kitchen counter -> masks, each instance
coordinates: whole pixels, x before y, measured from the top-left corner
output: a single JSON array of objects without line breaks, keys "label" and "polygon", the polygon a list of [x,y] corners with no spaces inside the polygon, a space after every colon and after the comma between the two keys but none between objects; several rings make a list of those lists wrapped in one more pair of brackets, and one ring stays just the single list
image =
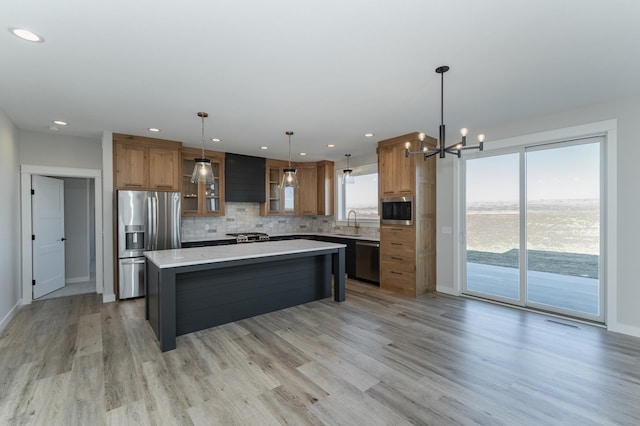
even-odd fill
[{"label": "kitchen counter", "polygon": [[332,248],[346,247],[342,244],[338,244],[301,239],[282,241],[269,241],[257,243],[247,243],[230,245],[202,247],[144,252],[147,259],[161,269],[224,262],[239,260],[255,259],[264,257],[310,252]]},{"label": "kitchen counter", "polygon": [[[309,233],[279,233],[269,234],[270,237],[275,239],[279,238],[296,237],[304,238],[325,237],[343,238],[356,240],[375,241],[379,241],[379,236],[367,236],[344,233],[325,233],[311,232]],[[215,241],[235,243],[235,239],[226,236],[224,237],[216,238],[184,240],[183,243],[192,244],[203,242]]]},{"label": "kitchen counter", "polygon": [[335,302],[345,301],[345,245],[311,240],[288,240],[234,245],[216,246],[146,252],[147,292],[145,302],[146,315],[159,341],[161,350],[167,351],[176,348],[176,336],[331,296],[331,277],[333,273],[333,292]]}]

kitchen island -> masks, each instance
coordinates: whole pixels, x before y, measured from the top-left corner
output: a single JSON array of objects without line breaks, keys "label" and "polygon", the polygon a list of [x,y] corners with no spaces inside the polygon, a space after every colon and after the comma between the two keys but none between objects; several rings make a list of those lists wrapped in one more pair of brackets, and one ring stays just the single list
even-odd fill
[{"label": "kitchen island", "polygon": [[331,295],[331,274],[334,278],[334,301],[341,302],[345,300],[345,245],[307,240],[291,240],[232,245],[204,247],[146,252],[146,318],[150,323],[160,343],[160,348],[163,352],[176,348],[176,336],[328,297]]}]

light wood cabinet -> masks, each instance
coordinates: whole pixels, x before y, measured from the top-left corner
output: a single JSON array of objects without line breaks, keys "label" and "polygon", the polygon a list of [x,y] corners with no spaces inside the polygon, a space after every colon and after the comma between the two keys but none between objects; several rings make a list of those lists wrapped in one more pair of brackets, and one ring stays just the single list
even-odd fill
[{"label": "light wood cabinet", "polygon": [[149,186],[153,189],[165,191],[172,190],[180,190],[180,152],[176,150],[155,148],[149,148]]},{"label": "light wood cabinet", "polygon": [[115,167],[115,187],[121,189],[147,189],[149,185],[148,147],[127,143],[115,143],[115,157],[114,161]]},{"label": "light wood cabinet", "polygon": [[395,143],[389,144],[379,145],[378,152],[380,168],[385,170],[385,173],[379,177],[380,196],[409,196],[415,194],[415,170],[416,156],[405,157],[405,143],[408,141],[400,141]]},{"label": "light wood cabinet", "polygon": [[171,141],[144,137],[119,134],[113,134],[114,148],[114,189],[176,191],[180,191],[180,156],[181,142]]},{"label": "light wood cabinet", "polygon": [[[288,163],[280,160],[266,159],[266,180],[265,178],[266,203],[261,203],[260,210],[260,215],[281,215],[285,214],[285,202],[284,198],[285,194],[284,188],[280,188],[280,184],[282,180],[283,172],[283,168],[288,167]],[[293,214],[295,209],[294,198],[294,191],[288,189],[287,194],[288,198],[287,203],[287,214]]]},{"label": "light wood cabinet", "polygon": [[214,177],[214,183],[210,185],[203,183],[192,183],[191,178],[195,163],[195,158],[202,157],[202,151],[197,149],[187,148],[183,148],[182,153],[182,216],[223,216],[225,213],[225,208],[224,195],[225,191],[224,176],[224,153],[213,151],[205,151],[205,158],[211,159],[211,164]]},{"label": "light wood cabinet", "polygon": [[329,216],[334,214],[334,173],[335,167],[333,161],[321,161],[317,163],[317,214]]},{"label": "light wood cabinet", "polygon": [[[414,224],[410,226],[380,225],[380,288],[413,297],[436,290],[436,255],[435,248],[436,234],[435,209],[436,161],[435,156],[425,160],[419,155],[405,157],[405,143],[409,142],[411,152],[419,149],[418,132],[379,142],[378,150],[379,160],[379,198],[394,196],[414,196]],[[425,141],[429,146],[435,146],[436,139],[428,137]]]},{"label": "light wood cabinet", "polygon": [[283,169],[288,167],[288,161],[266,159],[266,202],[260,205],[260,214],[265,216],[272,215],[333,215],[333,184],[334,162],[328,161],[301,163],[291,163],[297,170],[298,188],[279,188],[283,175]]},{"label": "light wood cabinet", "polygon": [[317,215],[317,167],[315,163],[298,163],[296,166],[299,186],[296,190],[295,198],[296,202],[296,213],[299,215]]}]

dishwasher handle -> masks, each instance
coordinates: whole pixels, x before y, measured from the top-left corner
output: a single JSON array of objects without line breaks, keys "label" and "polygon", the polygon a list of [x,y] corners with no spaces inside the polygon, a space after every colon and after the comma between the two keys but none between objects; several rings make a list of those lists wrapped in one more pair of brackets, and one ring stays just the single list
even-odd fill
[{"label": "dishwasher handle", "polygon": [[376,242],[356,242],[356,245],[359,246],[363,246],[379,248],[380,247],[380,243]]}]

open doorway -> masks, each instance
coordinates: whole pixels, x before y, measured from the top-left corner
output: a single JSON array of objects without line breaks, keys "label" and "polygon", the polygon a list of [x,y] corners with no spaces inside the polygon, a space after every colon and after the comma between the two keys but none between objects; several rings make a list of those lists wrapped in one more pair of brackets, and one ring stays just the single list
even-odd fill
[{"label": "open doorway", "polygon": [[[61,287],[41,296],[36,291],[37,279],[33,294],[34,300],[42,300],[81,294],[96,293],[95,269],[95,180],[91,178],[61,177],[54,179],[60,182],[63,188],[63,195],[64,261],[60,267],[64,267],[64,280]],[[35,252],[34,248],[34,279],[37,273]],[[35,180],[38,175],[33,175],[32,180],[32,187]],[[37,212],[32,210],[32,217],[36,217]],[[31,209],[35,209],[35,199]],[[38,195],[34,190],[34,198]],[[34,222],[33,226],[36,233]]]},{"label": "open doorway", "polygon": [[[22,246],[22,288],[23,304],[27,304],[34,300],[89,292],[103,294],[102,226],[102,183],[100,170],[64,168],[32,165],[21,165]],[[69,243],[65,249],[64,263],[65,277],[61,293],[34,299],[33,287],[34,273],[33,265],[34,257],[32,238],[33,233],[32,200],[31,188],[33,176],[47,176],[65,182],[65,208],[64,218],[66,223],[64,237]]]}]

